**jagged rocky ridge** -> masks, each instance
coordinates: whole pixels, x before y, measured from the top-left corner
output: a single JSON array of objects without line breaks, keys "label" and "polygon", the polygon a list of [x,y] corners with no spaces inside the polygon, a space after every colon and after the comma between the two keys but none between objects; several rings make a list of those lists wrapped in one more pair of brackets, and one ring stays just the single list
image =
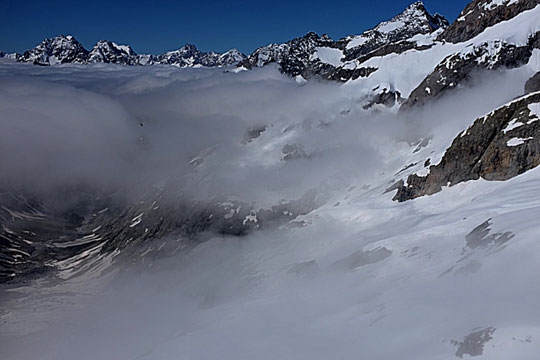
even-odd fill
[{"label": "jagged rocky ridge", "polygon": [[409,176],[405,182],[401,181],[397,186],[398,190],[393,200],[404,201],[426,195],[430,195],[440,191],[443,186],[451,186],[466,181],[482,178],[488,180],[507,180],[535,167],[540,164],[540,92],[534,92],[518,99],[476,120],[474,124],[454,139],[452,145],[448,148],[439,164],[430,166],[428,175],[424,176],[413,174]]},{"label": "jagged rocky ridge", "polygon": [[77,64],[106,63],[124,65],[142,65],[165,64],[183,67],[192,67],[201,66],[206,67],[229,66],[234,65],[244,59],[245,55],[236,49],[232,49],[224,53],[202,52],[191,44],[187,44],[180,49],[168,52],[160,55],[136,54],[130,46],[117,44],[113,42],[104,40],[99,41],[91,51],[86,50],[74,37],[61,35],[53,38],[47,39],[37,46],[21,55],[15,57],[18,62],[26,62],[44,66],[58,64],[73,63]]},{"label": "jagged rocky ridge", "polygon": [[391,53],[398,53],[415,48],[423,48],[429,45],[420,45],[417,41],[424,35],[430,35],[440,29],[446,28],[449,24],[445,18],[438,14],[432,15],[428,13],[421,1],[413,4],[400,14],[359,35],[354,35],[335,41],[325,34],[320,36],[312,32],[283,44],[272,44],[259,48],[246,59],[237,65],[249,69],[256,67],[260,67],[273,63],[277,64],[282,72],[291,76],[300,76],[306,79],[316,77],[330,80],[345,81],[369,76],[376,68],[359,66],[352,68],[345,66],[347,62],[354,61],[361,63],[374,56],[381,56]]},{"label": "jagged rocky ridge", "polygon": [[423,105],[439,97],[447,91],[457,87],[458,85],[463,84],[470,80],[472,74],[481,70],[495,70],[502,67],[509,68],[514,68],[522,66],[528,62],[532,55],[534,49],[540,49],[540,31],[530,37],[526,45],[522,46],[518,46],[499,40],[495,40],[477,45],[473,45],[468,47],[464,50],[449,56],[442,61],[422,82],[410,95],[408,99],[403,104],[401,109],[407,109]]}]

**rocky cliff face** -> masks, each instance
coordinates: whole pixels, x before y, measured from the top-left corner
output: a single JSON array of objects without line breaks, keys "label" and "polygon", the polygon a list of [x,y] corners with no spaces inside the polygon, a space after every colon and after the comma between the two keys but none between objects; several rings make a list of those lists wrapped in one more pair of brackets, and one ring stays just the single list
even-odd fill
[{"label": "rocky cliff face", "polygon": [[527,45],[523,46],[518,46],[498,40],[483,43],[479,45],[468,47],[464,50],[449,56],[442,61],[422,82],[410,95],[408,99],[403,104],[401,109],[405,110],[412,107],[423,105],[434,99],[438,98],[448,91],[464,84],[471,79],[471,75],[475,72],[482,70],[494,70],[502,67],[513,68],[521,66],[527,63],[531,57],[534,49],[540,48],[540,32],[530,37]]},{"label": "rocky cliff face", "polygon": [[405,183],[400,185],[393,200],[404,201],[425,195],[429,195],[441,191],[443,186],[452,186],[461,182],[482,178],[488,180],[507,180],[539,165],[540,159],[540,92],[535,92],[518,99],[476,120],[474,124],[454,139],[453,143],[446,151],[440,163],[429,168],[429,172],[427,176],[410,175]]},{"label": "rocky cliff face", "polygon": [[538,0],[475,0],[468,4],[454,23],[439,36],[439,40],[443,40],[454,43],[464,42],[471,39],[482,32],[487,28],[503,21],[511,19],[523,11],[530,10],[538,5]]}]

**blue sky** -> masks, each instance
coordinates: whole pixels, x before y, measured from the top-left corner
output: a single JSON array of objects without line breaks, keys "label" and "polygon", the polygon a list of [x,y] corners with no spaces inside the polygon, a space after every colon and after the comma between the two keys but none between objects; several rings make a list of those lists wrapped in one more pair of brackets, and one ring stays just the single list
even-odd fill
[{"label": "blue sky", "polygon": [[[128,1],[96,0],[84,1],[0,0],[0,50],[11,52],[21,52],[38,44],[42,39],[61,34],[72,34],[89,49],[100,39],[110,40],[123,44],[130,44],[137,53],[158,53],[179,48],[186,43],[192,43],[204,51],[223,51],[235,47],[246,53],[272,42],[283,42],[311,31],[326,33],[335,38],[358,33],[392,17],[407,7],[414,0],[363,1],[365,0],[330,2],[321,0],[281,2],[255,1],[218,1],[214,0],[196,1],[132,0]],[[430,13],[439,12],[450,21],[454,20],[470,0],[425,0],[424,4]]]}]

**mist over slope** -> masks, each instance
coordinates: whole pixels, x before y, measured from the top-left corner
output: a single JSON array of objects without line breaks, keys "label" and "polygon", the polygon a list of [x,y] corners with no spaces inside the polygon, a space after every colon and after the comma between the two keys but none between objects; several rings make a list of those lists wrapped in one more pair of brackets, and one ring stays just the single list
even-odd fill
[{"label": "mist over slope", "polygon": [[[60,281],[40,279],[26,285],[12,285],[3,289],[2,358],[93,358],[97,357],[132,358],[199,358],[255,356],[259,358],[351,356],[359,352],[390,358],[408,348],[412,357],[449,357],[458,349],[450,341],[458,341],[478,327],[495,329],[493,344],[512,342],[499,353],[528,355],[539,349],[529,321],[537,309],[530,301],[539,295],[532,287],[526,297],[513,278],[534,280],[534,260],[525,262],[531,267],[499,268],[535,254],[534,240],[539,230],[525,215],[536,216],[536,171],[507,184],[467,184],[403,206],[391,201],[392,193],[383,194],[405,165],[421,162],[442,152],[454,136],[478,116],[512,99],[523,87],[529,72],[500,73],[432,106],[410,115],[364,110],[355,90],[325,83],[299,84],[270,68],[236,74],[210,70],[204,72],[156,68],[152,73],[134,68],[95,68],[34,69],[29,80],[27,68],[2,70],[2,107],[13,121],[2,121],[3,180],[31,190],[51,208],[53,189],[77,187],[101,194],[121,190],[123,206],[135,206],[150,186],[167,189],[159,199],[161,208],[176,202],[243,202],[258,210],[299,198],[313,189],[317,195],[311,212],[237,239],[217,234],[205,235],[203,245],[173,237],[158,238],[109,253],[89,247],[89,253],[58,263]],[[513,233],[498,243],[499,235],[479,237],[480,246],[467,245],[466,235],[489,219],[489,234]],[[283,151],[287,144],[299,144],[298,153],[287,160]],[[265,126],[257,138],[246,140],[246,129]],[[498,308],[507,307],[520,303],[501,317]],[[71,204],[77,202],[78,191],[66,196]],[[146,226],[130,219],[125,226]],[[416,152],[419,139],[430,139]]]},{"label": "mist over slope", "polygon": [[[385,43],[367,58],[356,58],[334,67],[377,68],[369,74],[337,83],[286,72],[280,60],[250,68],[180,68],[162,65],[140,67],[109,64],[65,64],[47,67],[0,61],[0,358],[5,359],[278,359],[444,359],[467,358],[535,360],[540,352],[540,330],[538,300],[540,186],[539,168],[540,140],[538,10],[528,2],[476,0],[467,8],[504,18],[478,23],[464,12],[462,21],[470,21],[477,29],[445,24],[440,28],[421,26],[421,40],[405,28],[406,42]],[[362,43],[376,33],[369,32],[348,39]],[[500,12],[498,6],[508,6],[512,11]],[[307,39],[287,43],[293,48]]]}]

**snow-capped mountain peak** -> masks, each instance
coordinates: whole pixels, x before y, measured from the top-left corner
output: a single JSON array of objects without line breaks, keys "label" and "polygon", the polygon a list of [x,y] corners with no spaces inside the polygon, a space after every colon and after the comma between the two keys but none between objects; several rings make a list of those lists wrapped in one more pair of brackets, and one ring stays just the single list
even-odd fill
[{"label": "snow-capped mountain peak", "polygon": [[94,47],[90,53],[89,52],[88,61],[90,63],[111,63],[127,65],[131,65],[135,64],[135,53],[130,46],[126,45],[119,45],[113,42],[104,40],[100,40]]},{"label": "snow-capped mountain peak", "polygon": [[202,52],[194,44],[187,44],[179,49],[167,52],[164,54],[157,57],[154,62],[161,64],[170,64],[181,67],[200,66],[204,67],[225,66],[235,65],[246,58],[245,55],[236,49],[232,49],[222,54],[214,52]]},{"label": "snow-capped mountain peak", "polygon": [[236,48],[234,48],[227,51],[219,56],[219,63],[224,66],[241,62],[242,61],[246,58],[246,56]]},{"label": "snow-capped mountain peak", "polygon": [[202,52],[193,44],[187,44],[176,50],[169,51],[160,55],[137,54],[129,45],[121,45],[111,41],[100,40],[89,53],[72,35],[60,36],[44,40],[41,44],[19,56],[14,57],[20,62],[28,62],[40,65],[51,65],[69,63],[83,64],[94,63],[107,63],[123,65],[140,65],[167,64],[182,67],[195,67],[199,66],[206,67],[229,66],[234,65],[246,58],[238,49],[232,49],[224,53]]},{"label": "snow-capped mountain peak", "polygon": [[347,44],[345,46],[347,50],[358,49],[354,54],[366,54],[385,44],[398,41],[409,39],[418,34],[427,34],[433,32],[442,27],[443,28],[449,26],[448,21],[439,14],[431,15],[426,9],[422,1],[418,1],[409,6],[401,13],[390,20],[381,23],[374,28],[366,31],[362,35],[350,36],[341,41]]},{"label": "snow-capped mountain peak", "polygon": [[20,61],[29,62],[40,65],[50,65],[60,63],[85,63],[89,52],[71,35],[61,35],[55,37],[43,40],[40,44],[33,49],[25,52],[22,56]]},{"label": "snow-capped mountain peak", "polygon": [[[404,51],[416,47],[417,42],[414,37],[433,34],[440,29],[446,28],[449,24],[447,20],[439,14],[430,15],[422,2],[418,1],[409,6],[401,13],[389,20],[381,23],[374,28],[366,31],[360,35],[352,35],[336,41],[332,40],[327,34],[320,36],[312,32],[283,44],[271,44],[258,49],[239,65],[247,68],[260,67],[272,63],[278,64],[283,72],[293,76],[301,76],[305,78],[316,76],[328,79],[343,81],[369,75],[372,70],[367,68],[356,71],[350,71],[342,66],[347,62],[362,58],[362,61],[367,61],[366,57]],[[399,46],[390,46],[400,42]]]}]

